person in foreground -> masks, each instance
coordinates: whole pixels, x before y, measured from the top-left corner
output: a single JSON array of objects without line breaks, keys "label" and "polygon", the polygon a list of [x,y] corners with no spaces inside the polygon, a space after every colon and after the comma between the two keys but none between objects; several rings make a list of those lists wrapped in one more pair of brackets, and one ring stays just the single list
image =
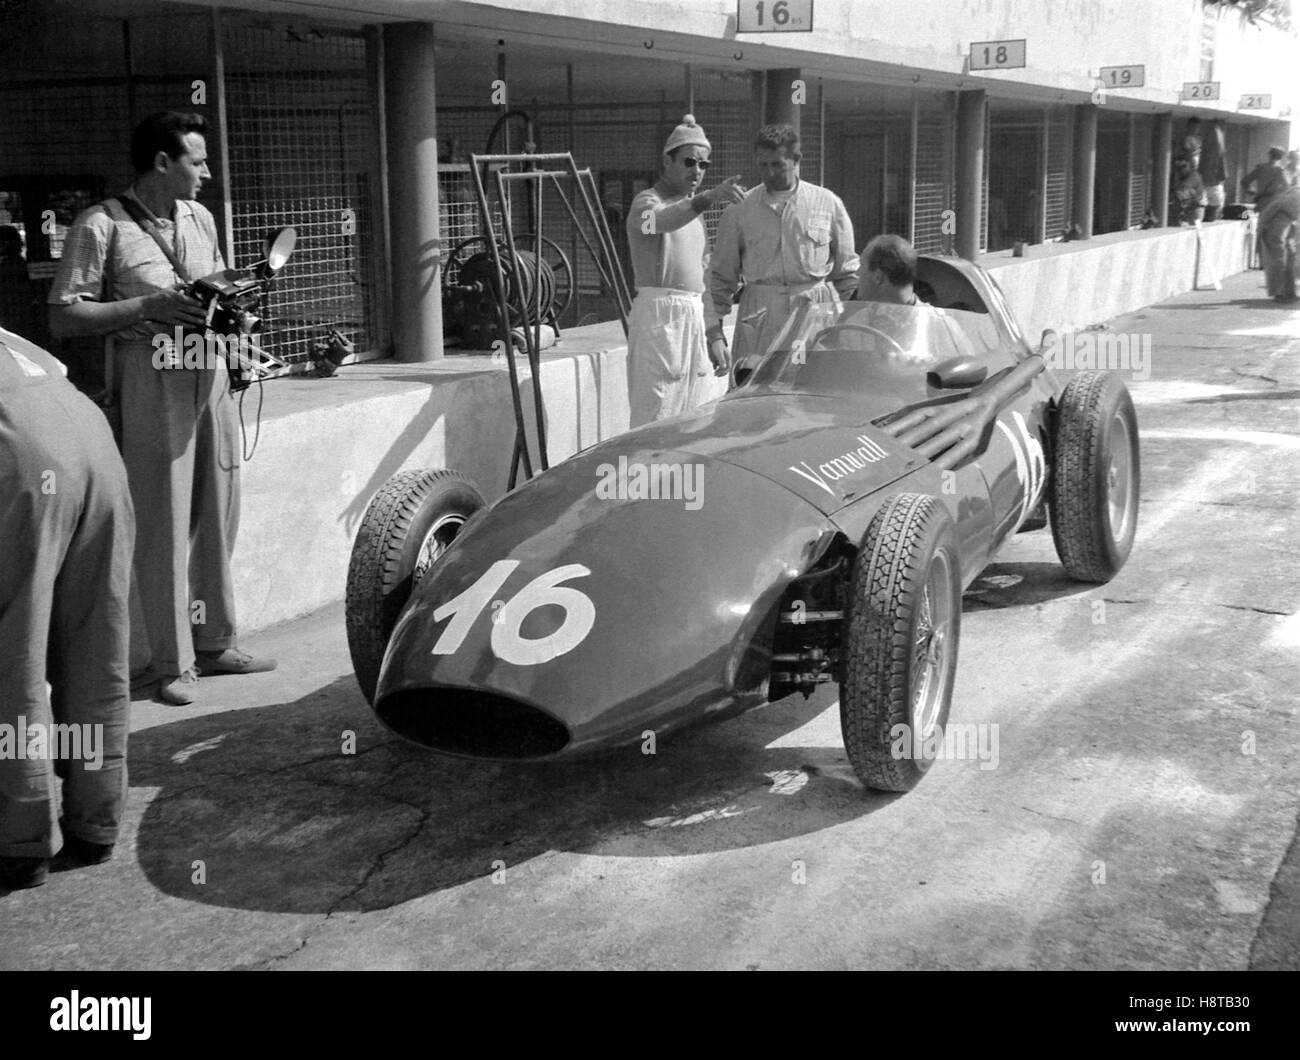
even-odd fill
[{"label": "person in foreground", "polygon": [[[0,565],[0,889],[14,890],[40,886],[52,869],[72,869],[109,860],[118,835],[126,793],[126,758],[129,721],[128,606],[135,521],[124,467],[103,412],[64,378],[62,366],[50,353],[0,327],[0,497],[0,535],[5,543],[5,560]],[[63,813],[57,821],[56,775],[63,778]],[[53,857],[60,824],[63,848]]]}]

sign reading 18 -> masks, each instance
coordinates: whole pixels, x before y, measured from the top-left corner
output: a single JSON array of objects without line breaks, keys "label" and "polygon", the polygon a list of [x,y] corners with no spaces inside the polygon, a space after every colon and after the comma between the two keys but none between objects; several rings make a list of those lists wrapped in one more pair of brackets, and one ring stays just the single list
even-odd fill
[{"label": "sign reading 18", "polygon": [[973,42],[970,47],[969,66],[970,70],[988,70],[1026,67],[1026,55],[1027,41],[1023,39]]}]

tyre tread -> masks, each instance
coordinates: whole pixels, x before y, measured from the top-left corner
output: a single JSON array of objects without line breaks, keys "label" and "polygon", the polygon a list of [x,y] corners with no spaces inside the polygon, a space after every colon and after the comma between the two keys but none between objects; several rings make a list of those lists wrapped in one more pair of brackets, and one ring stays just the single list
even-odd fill
[{"label": "tyre tread", "polygon": [[402,471],[390,477],[370,499],[356,534],[349,563],[345,595],[345,617],[347,637],[355,675],[368,701],[373,703],[381,663],[394,623],[406,599],[394,600],[393,591],[400,587],[402,558],[407,534],[426,499],[438,488],[455,484],[464,486],[478,495],[474,486],[464,475],[450,469]]}]

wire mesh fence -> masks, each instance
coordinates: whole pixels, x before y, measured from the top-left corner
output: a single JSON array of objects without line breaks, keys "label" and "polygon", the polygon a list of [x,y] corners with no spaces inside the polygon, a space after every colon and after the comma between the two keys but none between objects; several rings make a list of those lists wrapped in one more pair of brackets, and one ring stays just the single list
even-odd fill
[{"label": "wire mesh fence", "polygon": [[312,342],[334,327],[355,344],[358,353],[376,352],[382,343],[379,274],[377,109],[366,75],[366,41],[359,32],[252,22],[231,17],[223,19],[229,177],[234,234],[232,258],[241,267],[260,258],[268,230],[291,224],[299,235],[295,253],[268,300],[264,339],[266,347],[290,363],[308,361]]}]

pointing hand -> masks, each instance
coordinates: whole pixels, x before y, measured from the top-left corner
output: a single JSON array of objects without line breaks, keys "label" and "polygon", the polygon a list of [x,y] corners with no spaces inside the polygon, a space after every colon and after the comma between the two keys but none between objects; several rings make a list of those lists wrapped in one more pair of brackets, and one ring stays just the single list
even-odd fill
[{"label": "pointing hand", "polygon": [[739,183],[743,176],[738,174],[728,178],[710,190],[709,195],[714,204],[726,206],[742,200],[747,190]]}]

